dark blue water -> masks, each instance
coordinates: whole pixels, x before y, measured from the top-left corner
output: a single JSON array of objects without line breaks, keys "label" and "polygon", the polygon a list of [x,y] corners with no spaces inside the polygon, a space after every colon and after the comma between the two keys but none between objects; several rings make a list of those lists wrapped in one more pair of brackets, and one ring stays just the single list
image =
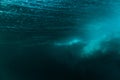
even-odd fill
[{"label": "dark blue water", "polygon": [[68,80],[109,80],[119,80],[120,70],[119,57],[120,50],[119,52],[120,44],[120,22],[119,24],[120,18],[119,14],[120,9],[119,8],[120,0],[89,0],[91,1],[85,0],[0,0],[0,71],[0,80]]}]

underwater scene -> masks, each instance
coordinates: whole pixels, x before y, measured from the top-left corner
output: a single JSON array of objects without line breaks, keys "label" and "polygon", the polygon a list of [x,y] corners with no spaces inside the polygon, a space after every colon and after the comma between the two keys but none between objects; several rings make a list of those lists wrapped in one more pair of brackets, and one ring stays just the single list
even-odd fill
[{"label": "underwater scene", "polygon": [[0,0],[0,80],[120,80],[120,0]]}]

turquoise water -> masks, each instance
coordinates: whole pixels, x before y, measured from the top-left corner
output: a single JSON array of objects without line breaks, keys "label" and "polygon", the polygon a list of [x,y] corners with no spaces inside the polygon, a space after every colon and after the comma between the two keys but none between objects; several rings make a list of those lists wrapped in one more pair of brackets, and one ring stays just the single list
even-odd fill
[{"label": "turquoise water", "polygon": [[119,8],[120,0],[89,0],[91,1],[85,0],[1,0],[0,3],[0,71],[1,69],[0,76],[0,80],[68,80],[66,79],[73,80],[90,80],[88,79],[95,80],[119,80],[120,68],[119,62],[120,62],[119,56],[120,50],[119,52],[120,44],[120,22],[119,24],[120,18]]}]

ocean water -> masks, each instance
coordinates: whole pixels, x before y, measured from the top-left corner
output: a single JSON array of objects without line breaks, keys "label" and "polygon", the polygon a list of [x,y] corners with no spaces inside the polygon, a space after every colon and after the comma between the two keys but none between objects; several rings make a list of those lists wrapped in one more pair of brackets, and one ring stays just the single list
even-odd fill
[{"label": "ocean water", "polygon": [[119,62],[120,54],[120,25],[119,20],[120,22],[120,8],[119,10],[120,4],[120,0],[0,0],[0,71],[0,80],[90,80],[119,80],[120,70],[120,66]]}]

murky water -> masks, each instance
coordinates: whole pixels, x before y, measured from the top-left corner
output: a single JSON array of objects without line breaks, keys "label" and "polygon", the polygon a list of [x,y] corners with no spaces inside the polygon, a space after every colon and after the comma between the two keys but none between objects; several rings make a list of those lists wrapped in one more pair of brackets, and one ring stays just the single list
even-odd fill
[{"label": "murky water", "polygon": [[[119,63],[119,54],[118,56],[120,44],[119,42],[120,38],[119,32],[120,32],[119,6],[120,0],[89,0],[91,1],[85,0],[0,0],[0,66],[0,80],[45,80],[53,79],[54,80],[67,80],[65,79],[75,80],[79,79],[86,80],[90,79],[95,80],[118,80],[120,79],[118,74],[120,74]],[[118,53],[114,55],[110,53]]]}]

